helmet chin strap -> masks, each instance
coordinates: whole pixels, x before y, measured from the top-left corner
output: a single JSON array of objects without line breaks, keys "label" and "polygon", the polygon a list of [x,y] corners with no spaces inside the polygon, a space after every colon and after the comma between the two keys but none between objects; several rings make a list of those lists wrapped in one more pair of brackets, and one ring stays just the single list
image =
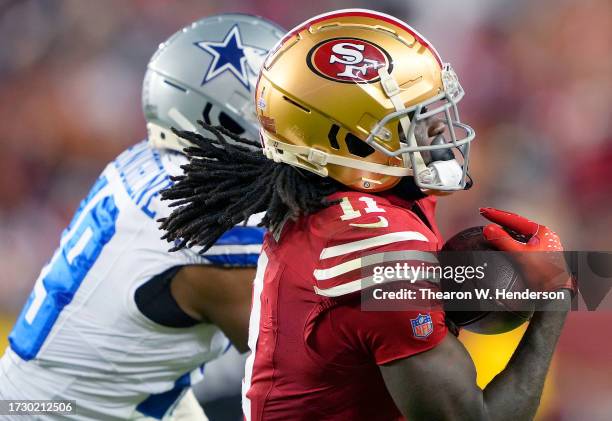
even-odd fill
[{"label": "helmet chin strap", "polygon": [[[183,152],[183,149],[192,146],[189,142],[177,136],[169,129],[153,122],[147,122],[147,136],[150,143],[155,147],[159,149],[168,149]],[[168,116],[174,120],[180,129],[195,132],[197,131],[196,126],[188,120],[189,119],[174,107],[168,111]]]},{"label": "helmet chin strap", "polygon": [[321,150],[305,146],[294,145],[288,144],[277,139],[263,129],[260,132],[264,145],[263,152],[268,159],[272,159],[276,162],[284,162],[296,167],[305,169],[324,177],[328,177],[328,170],[326,166],[329,164],[335,164],[340,166],[362,170],[374,173],[400,177],[411,175],[410,169],[402,167],[398,167],[368,162],[362,160],[334,155]]},{"label": "helmet chin strap", "polygon": [[[396,80],[389,73],[386,67],[380,67],[378,71],[382,87],[385,93],[392,103],[397,111],[401,111],[405,109],[405,105],[400,96],[401,90]],[[416,165],[414,169],[410,157],[410,153],[406,153],[402,154],[402,158],[406,167],[412,168],[414,177],[419,177],[422,172],[428,172],[428,168],[423,159],[421,153],[417,151],[418,152],[413,152]],[[409,129],[411,122],[408,114],[404,114],[399,121],[409,146],[413,147],[417,147],[418,145],[413,133],[409,133]]]},{"label": "helmet chin strap", "polygon": [[169,129],[155,123],[149,122],[147,125],[147,138],[153,147],[160,149],[167,149],[177,151],[182,153],[184,148],[192,146],[189,142],[177,136]]}]

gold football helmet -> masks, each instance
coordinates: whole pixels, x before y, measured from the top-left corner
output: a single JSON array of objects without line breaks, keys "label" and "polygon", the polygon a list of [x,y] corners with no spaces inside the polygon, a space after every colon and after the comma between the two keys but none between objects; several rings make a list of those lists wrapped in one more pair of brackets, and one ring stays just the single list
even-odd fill
[{"label": "gold football helmet", "polygon": [[[279,42],[266,59],[256,88],[256,105],[264,151],[268,158],[330,177],[356,190],[376,192],[392,188],[403,176],[414,176],[417,185],[424,190],[458,190],[466,188],[469,146],[475,135],[472,128],[460,122],[456,103],[465,95],[451,66],[443,63],[432,45],[408,25],[390,16],[369,10],[349,9],[324,14],[311,19],[292,30]],[[438,136],[432,144],[418,145],[414,131],[419,122],[438,115],[446,125],[446,136]]]}]

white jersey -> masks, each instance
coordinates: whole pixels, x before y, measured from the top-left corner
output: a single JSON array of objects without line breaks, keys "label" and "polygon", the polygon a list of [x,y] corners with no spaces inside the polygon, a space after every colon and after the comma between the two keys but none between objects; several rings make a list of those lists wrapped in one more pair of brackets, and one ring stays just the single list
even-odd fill
[{"label": "white jersey", "polygon": [[184,328],[164,327],[148,319],[137,308],[134,297],[136,289],[155,276],[175,266],[202,264],[255,266],[261,245],[264,230],[251,226],[234,228],[225,235],[204,256],[190,250],[168,253],[169,244],[160,238],[157,219],[169,214],[167,203],[159,200],[159,191],[173,184],[169,176],[179,173],[187,158],[177,153],[155,150],[144,141],[128,149],[106,167],[61,237],[60,245],[51,260],[43,269],[9,337],[10,346],[0,361],[0,399],[61,399],[76,400],[78,413],[71,419],[127,419],[139,414],[159,419],[167,415],[178,399],[203,371],[203,364],[223,354],[231,343],[216,326],[204,323]]}]

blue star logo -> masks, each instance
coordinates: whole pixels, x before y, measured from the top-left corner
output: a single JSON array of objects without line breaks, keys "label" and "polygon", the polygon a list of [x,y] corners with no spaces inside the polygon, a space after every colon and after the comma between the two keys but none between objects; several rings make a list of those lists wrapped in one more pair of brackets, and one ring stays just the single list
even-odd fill
[{"label": "blue star logo", "polygon": [[198,47],[211,55],[213,59],[203,79],[201,85],[205,84],[217,76],[227,71],[233,74],[246,88],[250,90],[249,76],[255,76],[259,69],[253,69],[249,62],[252,56],[263,58],[268,53],[265,49],[249,46],[243,44],[238,26],[234,25],[221,42],[203,41],[193,43]]}]

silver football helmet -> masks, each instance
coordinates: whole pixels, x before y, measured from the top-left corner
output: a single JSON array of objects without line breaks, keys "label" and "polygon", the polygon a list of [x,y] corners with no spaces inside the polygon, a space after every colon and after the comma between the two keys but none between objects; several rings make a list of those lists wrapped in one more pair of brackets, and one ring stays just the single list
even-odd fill
[{"label": "silver football helmet", "polygon": [[156,147],[181,151],[189,144],[172,133],[170,127],[199,132],[196,121],[202,118],[207,124],[220,125],[237,134],[258,138],[258,127],[254,103],[254,92],[259,70],[268,52],[284,34],[284,30],[272,22],[259,17],[243,14],[222,14],[202,19],[180,30],[159,46],[148,65],[144,80],[142,99],[144,115],[147,122],[148,139]]}]

